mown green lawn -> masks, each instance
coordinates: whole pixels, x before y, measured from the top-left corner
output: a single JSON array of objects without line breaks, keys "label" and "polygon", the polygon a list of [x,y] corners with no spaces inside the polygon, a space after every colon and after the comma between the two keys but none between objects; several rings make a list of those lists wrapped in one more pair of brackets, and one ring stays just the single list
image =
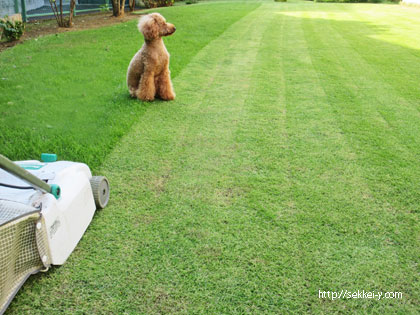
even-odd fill
[{"label": "mown green lawn", "polygon": [[[36,158],[37,152],[55,150],[61,157],[88,162],[109,178],[113,190],[109,207],[97,214],[79,245],[65,265],[29,279],[8,309],[10,314],[37,314],[272,313],[385,313],[416,314],[420,307],[420,179],[420,10],[393,5],[349,4],[325,4],[302,1],[281,2],[241,2],[216,2],[158,10],[177,26],[177,32],[167,40],[177,97],[173,102],[143,103],[129,99],[125,86],[125,71],[129,60],[141,43],[133,22],[98,30],[63,34],[28,42],[0,54],[0,92],[1,150],[13,158]],[[319,291],[402,292],[401,299],[319,299]]]},{"label": "mown green lawn", "polygon": [[[126,23],[99,29],[79,32],[63,33],[32,40],[0,54],[0,140],[2,153],[12,159],[39,159],[41,152],[57,152],[60,158],[69,160],[86,162],[96,171],[113,147],[132,125],[148,108],[147,104],[137,102],[129,97],[125,81],[126,72],[131,59],[143,43],[143,37],[136,28],[137,20]],[[212,40],[221,34],[230,25],[258,6],[256,3],[244,3],[240,6],[230,3],[221,3],[216,6],[211,4],[193,6],[175,7],[165,11],[165,18],[179,25],[176,37],[168,37],[165,42],[172,55],[171,71],[174,78],[189,63],[192,57]]]}]

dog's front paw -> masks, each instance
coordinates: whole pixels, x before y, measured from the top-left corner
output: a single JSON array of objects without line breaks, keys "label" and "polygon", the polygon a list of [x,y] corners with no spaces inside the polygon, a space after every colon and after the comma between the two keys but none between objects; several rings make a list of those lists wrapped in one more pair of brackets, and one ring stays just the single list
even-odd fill
[{"label": "dog's front paw", "polygon": [[174,100],[176,96],[174,92],[172,91],[160,91],[159,95],[162,100],[169,101]]},{"label": "dog's front paw", "polygon": [[144,97],[138,97],[138,99],[140,99],[142,101],[154,101],[154,97],[146,96],[142,96]]},{"label": "dog's front paw", "polygon": [[169,101],[174,100],[175,98],[175,94],[173,94],[171,95],[161,96],[162,100]]},{"label": "dog's front paw", "polygon": [[141,93],[137,93],[137,98],[143,101],[153,101],[155,99],[154,92],[153,94],[149,93],[139,92]]},{"label": "dog's front paw", "polygon": [[134,98],[138,97],[136,95],[136,90],[134,88],[130,88],[129,91],[130,97]]}]

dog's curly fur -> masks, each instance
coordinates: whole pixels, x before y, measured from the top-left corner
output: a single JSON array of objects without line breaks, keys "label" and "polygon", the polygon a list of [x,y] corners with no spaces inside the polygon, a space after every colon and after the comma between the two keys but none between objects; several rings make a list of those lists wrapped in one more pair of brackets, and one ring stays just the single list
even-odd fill
[{"label": "dog's curly fur", "polygon": [[129,65],[127,73],[127,84],[131,96],[146,101],[151,101],[158,97],[164,100],[173,100],[175,95],[170,77],[169,62],[169,54],[165,46],[161,37],[170,35],[174,33],[176,29],[174,25],[166,22],[165,18],[161,15],[157,13],[153,13],[142,17],[139,20],[138,27],[139,31],[143,33],[145,41],[141,48],[132,59]]}]

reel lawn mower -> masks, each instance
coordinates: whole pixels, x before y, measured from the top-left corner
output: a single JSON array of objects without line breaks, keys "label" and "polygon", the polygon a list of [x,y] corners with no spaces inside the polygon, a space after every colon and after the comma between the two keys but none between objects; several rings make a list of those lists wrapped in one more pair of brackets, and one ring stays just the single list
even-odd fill
[{"label": "reel lawn mower", "polygon": [[0,314],[3,314],[13,298],[29,276],[40,271],[47,271],[51,265],[63,265],[75,248],[91,221],[96,209],[102,209],[107,205],[109,198],[109,182],[104,176],[93,176],[87,164],[57,160],[56,154],[41,154],[41,162],[34,160],[13,162],[0,154]]}]

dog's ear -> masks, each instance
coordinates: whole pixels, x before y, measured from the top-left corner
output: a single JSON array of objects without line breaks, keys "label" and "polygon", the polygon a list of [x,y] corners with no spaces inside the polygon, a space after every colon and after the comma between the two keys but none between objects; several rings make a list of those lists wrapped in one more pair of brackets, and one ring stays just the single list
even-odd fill
[{"label": "dog's ear", "polygon": [[156,21],[153,16],[150,14],[145,16],[144,16],[139,19],[138,28],[140,32],[142,32],[146,40],[149,40],[154,39],[159,37],[159,27]]}]

